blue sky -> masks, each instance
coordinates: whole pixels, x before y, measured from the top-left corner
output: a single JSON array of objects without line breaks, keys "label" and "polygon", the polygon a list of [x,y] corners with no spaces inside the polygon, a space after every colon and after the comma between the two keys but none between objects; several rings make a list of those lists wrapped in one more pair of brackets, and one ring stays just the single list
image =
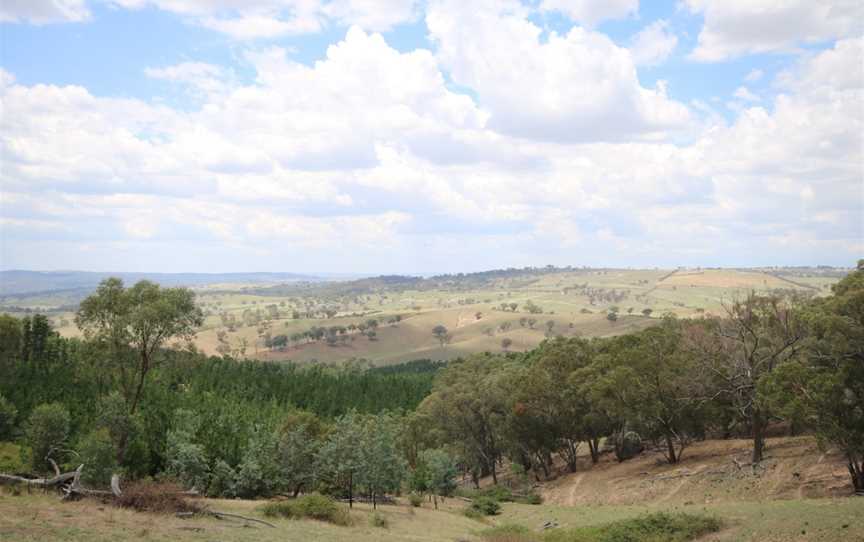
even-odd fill
[{"label": "blue sky", "polygon": [[864,59],[859,2],[756,1],[516,0],[12,0],[0,6],[0,261],[1,268],[174,271],[435,272],[546,264],[643,266],[851,264],[864,253]]}]

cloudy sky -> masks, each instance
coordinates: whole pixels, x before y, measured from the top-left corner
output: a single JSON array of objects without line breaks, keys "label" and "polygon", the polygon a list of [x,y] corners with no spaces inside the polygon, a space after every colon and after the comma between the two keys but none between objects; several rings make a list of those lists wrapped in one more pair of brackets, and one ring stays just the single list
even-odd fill
[{"label": "cloudy sky", "polygon": [[30,0],[4,0],[0,5],[0,261],[1,268],[169,271],[444,272],[546,264],[639,266],[852,264],[864,254],[864,5],[860,0],[530,0]]}]

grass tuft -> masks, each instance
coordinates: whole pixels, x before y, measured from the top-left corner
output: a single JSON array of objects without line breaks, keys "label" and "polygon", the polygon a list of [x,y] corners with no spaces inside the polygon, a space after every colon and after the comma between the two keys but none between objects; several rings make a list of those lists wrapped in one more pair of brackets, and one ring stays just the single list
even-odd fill
[{"label": "grass tuft", "polygon": [[550,532],[543,538],[544,542],[686,542],[720,530],[722,523],[718,519],[708,516],[682,513],[672,514],[662,512],[602,525]]},{"label": "grass tuft", "polygon": [[347,510],[331,498],[317,494],[310,494],[291,500],[266,503],[259,509],[266,517],[281,517],[295,519],[313,519],[343,526],[351,525],[351,520]]}]

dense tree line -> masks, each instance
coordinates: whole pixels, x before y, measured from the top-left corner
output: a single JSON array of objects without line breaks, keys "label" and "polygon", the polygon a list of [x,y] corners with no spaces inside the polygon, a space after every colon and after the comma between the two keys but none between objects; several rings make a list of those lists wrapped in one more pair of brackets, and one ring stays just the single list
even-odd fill
[{"label": "dense tree line", "polygon": [[530,353],[501,355],[481,354],[451,363],[437,376],[433,391],[413,415],[413,422],[426,428],[425,445],[451,447],[475,479],[489,474],[496,480],[499,467],[507,459],[540,476],[548,476],[557,459],[576,471],[578,449],[584,442],[594,463],[599,459],[602,438],[622,460],[646,444],[661,449],[669,463],[677,463],[693,440],[746,435],[752,439],[752,462],[763,460],[768,425],[782,421],[810,429],[823,444],[833,446],[845,454],[855,490],[864,490],[864,270],[864,264],[834,287],[832,297],[812,300],[753,293],[728,305],[725,316],[685,320],[666,315],[656,326],[637,333],[602,339],[562,338],[546,341]]},{"label": "dense tree line", "polygon": [[42,316],[0,317],[0,439],[18,439],[28,452],[32,471],[48,471],[49,459],[82,461],[94,467],[86,474],[97,483],[119,468],[129,476],[168,475],[211,495],[248,497],[321,491],[350,499],[363,494],[375,502],[382,496],[405,488],[437,495],[450,494],[458,470],[478,479],[489,474],[495,483],[505,461],[538,478],[551,476],[559,464],[576,471],[580,446],[587,446],[592,463],[608,450],[624,461],[648,445],[660,450],[670,464],[679,462],[695,439],[750,436],[754,463],[763,460],[768,426],[782,421],[814,432],[820,443],[845,453],[854,489],[864,489],[864,262],[837,285],[830,297],[815,299],[751,294],[728,305],[724,316],[682,320],[668,315],[648,330],[609,338],[555,338],[526,353],[480,354],[441,365],[427,360],[376,370],[305,368],[205,356],[181,344],[200,319],[187,291],[142,283],[129,288],[109,280],[81,306],[77,321],[84,332],[84,339],[61,339]]},{"label": "dense tree line", "polygon": [[[358,416],[411,410],[430,392],[433,375],[423,363],[416,370],[370,371],[274,364],[204,356],[182,342],[200,318],[187,289],[165,289],[143,282],[126,289],[120,281],[107,280],[94,295],[83,302],[77,320],[85,335],[80,339],[61,338],[41,314],[21,319],[0,315],[0,440],[19,439],[26,445],[29,466],[35,473],[51,469],[47,456],[60,463],[74,459],[76,454],[104,457],[108,449],[114,465],[132,476],[154,475],[170,468],[172,446],[194,426],[195,443],[207,459],[207,472],[225,473],[227,468],[242,470],[244,457],[292,413],[305,412],[320,418],[324,424],[353,412]],[[191,420],[207,420],[196,426]]]}]

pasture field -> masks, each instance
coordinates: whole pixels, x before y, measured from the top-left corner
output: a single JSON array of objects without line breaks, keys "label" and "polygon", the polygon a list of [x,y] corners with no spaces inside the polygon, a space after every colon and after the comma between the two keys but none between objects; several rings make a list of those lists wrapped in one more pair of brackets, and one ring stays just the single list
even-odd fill
[{"label": "pasture field", "polygon": [[[194,344],[208,354],[229,353],[235,356],[282,361],[331,364],[359,358],[381,366],[421,358],[450,359],[472,353],[505,349],[517,351],[531,349],[549,336],[609,336],[642,329],[667,312],[684,318],[724,314],[724,305],[751,291],[825,295],[843,273],[766,269],[687,269],[673,270],[577,269],[568,268],[476,277],[469,275],[432,279],[381,280],[282,284],[217,283],[194,287],[207,318]],[[345,327],[337,341],[292,339],[317,327],[328,328]],[[50,313],[55,326],[65,337],[78,335],[71,311]],[[50,307],[51,296],[41,295],[17,300],[20,306]],[[438,324],[447,327],[448,339],[443,345],[431,332]],[[288,344],[268,349],[267,337],[287,336]],[[377,324],[373,338],[355,328],[371,320]],[[606,318],[611,311],[618,315],[615,321]]]}]

